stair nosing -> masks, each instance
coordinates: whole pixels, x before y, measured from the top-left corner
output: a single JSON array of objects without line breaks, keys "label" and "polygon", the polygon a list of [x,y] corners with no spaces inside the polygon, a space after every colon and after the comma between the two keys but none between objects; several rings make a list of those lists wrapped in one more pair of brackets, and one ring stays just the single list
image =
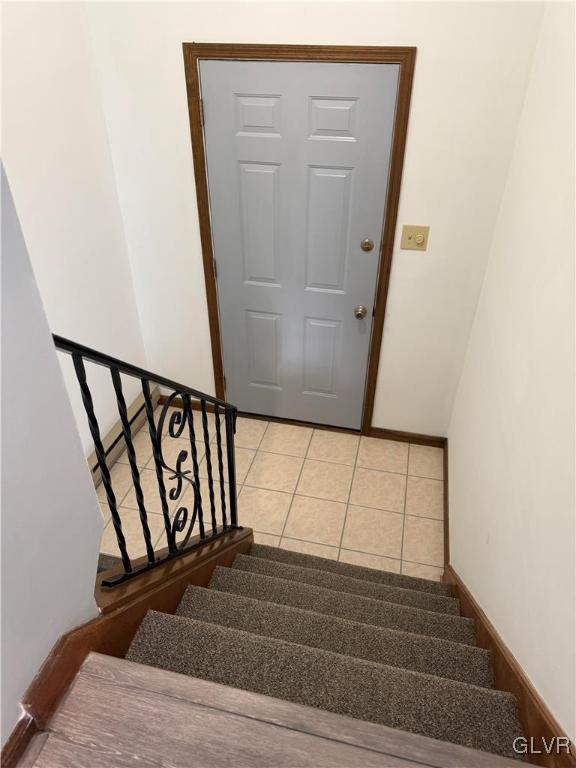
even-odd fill
[{"label": "stair nosing", "polygon": [[[481,652],[489,655],[491,652],[478,646],[471,646],[468,644],[446,638],[435,637],[405,630],[371,624],[354,619],[346,619],[342,617],[331,614],[325,614],[303,607],[286,604],[276,603],[263,597],[258,597],[239,594],[237,596],[245,599],[272,605],[280,605],[290,610],[298,611],[323,616],[328,616],[336,620],[348,621],[357,624],[384,630],[400,634],[414,635],[420,637],[431,639],[453,644],[459,646],[472,647]],[[184,596],[188,590],[197,589],[201,589],[208,592],[221,593],[232,595],[237,593],[226,592],[209,586],[204,587],[196,585],[189,584],[184,592],[180,602],[184,599]],[[435,612],[430,612],[411,606],[404,606],[425,613],[437,613]],[[462,616],[455,616],[453,617],[463,619],[467,622],[472,622],[472,620]],[[225,570],[226,566],[218,566]],[[322,587],[316,587],[320,589],[326,589]],[[316,586],[303,584],[305,586]],[[261,576],[265,574],[255,574]],[[178,615],[177,611],[173,615]],[[372,598],[363,598],[369,600]]]},{"label": "stair nosing", "polygon": [[[254,543],[250,550],[250,555],[261,559],[288,564],[297,564],[289,562],[292,557],[323,561],[324,568],[310,564],[302,567],[309,567],[316,570],[324,570],[328,572],[340,574],[340,568],[347,569],[358,569],[365,573],[369,573],[385,577],[384,579],[376,578],[372,579],[368,578],[364,579],[375,583],[395,585],[399,581],[409,581],[413,586],[413,590],[429,594],[451,597],[449,585],[429,579],[372,568],[362,565],[337,561],[319,556],[285,549],[264,544]],[[335,564],[339,568],[333,568]],[[427,588],[422,588],[424,584]]]},{"label": "stair nosing", "polygon": [[[465,626],[474,631],[474,624],[473,620],[460,615],[440,613],[423,609],[408,605],[388,602],[350,593],[345,593],[349,596],[361,601],[369,601],[374,607],[379,606],[386,605],[412,612],[416,615],[424,614],[429,617],[442,617],[454,621],[455,625]],[[272,579],[276,582],[281,582],[286,585],[298,584],[301,589],[308,590],[320,590],[324,593],[328,593],[339,596],[342,594],[339,592],[315,585],[308,584],[304,582],[296,582],[264,574],[247,571],[240,571],[258,579]],[[215,575],[223,574],[225,578],[229,578],[227,572],[234,572],[235,569],[223,566],[216,566],[213,572],[210,582],[210,588],[215,589],[219,588],[212,585],[212,581]],[[462,641],[462,644],[469,645],[475,645],[473,638],[470,643]],[[267,602],[277,602],[272,599]],[[374,626],[383,626],[376,623]],[[437,637],[437,635],[429,635],[433,637]],[[372,623],[370,622],[359,622],[362,623]]]},{"label": "stair nosing", "polygon": [[[349,629],[364,627],[375,632],[390,633],[400,641],[404,638],[408,641],[415,638],[424,643],[439,643],[443,652],[449,656],[459,649],[468,649],[484,659],[491,670],[491,656],[490,652],[477,646],[460,642],[455,639],[436,637],[406,630],[365,623],[354,619],[346,619],[342,617],[329,614],[325,614],[306,608],[276,603],[265,599],[227,592],[221,590],[189,585],[182,597],[176,611],[175,615],[201,620],[231,628],[242,629],[253,634],[260,634],[265,637],[276,637],[267,633],[235,626],[231,626],[221,621],[213,621],[209,618],[199,617],[180,612],[181,607],[185,603],[187,595],[197,595],[201,593],[220,595],[245,601],[249,604],[261,604],[268,606],[281,608],[289,613],[304,614],[317,617],[321,620],[346,623],[353,626]],[[307,647],[316,648],[348,656],[407,670],[412,668],[367,658],[349,653],[341,652],[319,645],[307,643],[299,643]],[[476,683],[471,683],[483,688],[493,688],[493,682],[489,674],[490,682],[483,685]],[[433,676],[459,681],[455,678],[445,675],[435,675]],[[297,642],[292,639],[285,642]]]},{"label": "stair nosing", "polygon": [[175,614],[169,614],[149,608],[146,616],[151,614],[163,616],[180,621],[186,621],[207,624],[222,629],[222,631],[259,638],[273,645],[279,645],[301,648],[303,652],[318,653],[349,660],[353,663],[390,670],[394,672],[398,671],[405,674],[439,681],[443,681],[447,684],[477,689],[481,693],[488,692],[503,700],[517,701],[513,693],[494,688],[480,686],[470,683],[454,680],[431,674],[385,664],[343,654],[325,649],[312,647],[286,640],[262,635],[245,630],[225,626],[217,623]]},{"label": "stair nosing", "polygon": [[[280,566],[297,569],[313,573],[317,572],[324,573],[337,578],[355,582],[359,584],[371,584],[409,595],[417,595],[445,601],[446,606],[452,606],[453,610],[437,610],[421,608],[422,610],[449,615],[460,615],[460,603],[458,599],[445,595],[430,593],[419,590],[412,590],[393,585],[358,579],[329,571],[321,571],[321,569],[308,568],[278,561],[272,561],[242,553],[237,553],[232,564],[232,569],[259,573],[263,575],[273,575],[257,569],[243,568],[240,563],[253,564],[260,562],[277,562]],[[352,594],[371,599],[416,607],[410,604],[362,594],[361,592],[348,592]],[[293,579],[286,580],[309,584],[310,582]],[[316,585],[311,585],[331,589],[320,584]]]},{"label": "stair nosing", "polygon": [[[429,611],[425,609],[401,603],[391,603],[390,601],[380,600],[366,596],[353,593],[343,593],[324,587],[304,582],[296,582],[267,574],[248,571],[241,571],[258,577],[274,579],[280,581],[290,584],[296,583],[305,588],[319,589],[336,594],[347,594],[355,598],[362,600],[368,600],[376,604],[383,603],[389,605],[397,606],[411,611],[415,611],[428,614],[432,616],[445,616],[451,619],[456,619],[468,625],[473,624],[473,620],[458,614],[446,614],[433,611]],[[224,566],[216,566],[215,571],[233,571],[233,568]]]}]

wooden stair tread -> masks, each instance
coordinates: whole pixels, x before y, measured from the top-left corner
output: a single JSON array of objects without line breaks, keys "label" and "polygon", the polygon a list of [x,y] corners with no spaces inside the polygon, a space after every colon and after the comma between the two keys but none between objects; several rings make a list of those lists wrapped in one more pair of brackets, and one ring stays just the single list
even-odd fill
[{"label": "wooden stair tread", "polygon": [[[80,768],[128,768],[164,760],[176,765],[225,767],[242,765],[313,766],[385,765],[391,768],[462,768],[493,768],[495,757],[489,754],[351,718],[112,657],[91,653],[84,662],[66,698],[59,706],[41,743],[32,741],[33,754],[26,764],[35,768],[55,768],[72,764]],[[520,761],[498,757],[498,765],[506,768],[521,765]]]}]

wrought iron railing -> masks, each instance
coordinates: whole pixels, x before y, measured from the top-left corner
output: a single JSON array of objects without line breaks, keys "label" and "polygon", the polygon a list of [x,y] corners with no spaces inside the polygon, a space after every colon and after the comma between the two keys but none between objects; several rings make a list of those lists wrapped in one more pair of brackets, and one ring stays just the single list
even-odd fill
[{"label": "wrought iron railing", "polygon": [[[228,403],[61,337],[54,334],[55,348],[71,355],[89,425],[105,495],[116,536],[121,567],[115,568],[117,572],[102,581],[102,586],[112,587],[223,534],[227,531],[238,527],[234,440],[237,409]],[[114,487],[114,482],[103,442],[86,371],[86,360],[109,369],[117,404],[136,503],[139,515],[146,555],[136,558],[130,556],[123,530],[122,512]],[[163,522],[162,547],[153,541],[150,528],[150,514],[143,490],[130,421],[122,383],[122,374],[139,380],[142,391]],[[189,450],[180,450],[172,468],[165,459],[163,440],[183,437],[189,442]],[[158,385],[168,391],[156,418],[150,385]],[[173,504],[181,500],[187,484],[192,490],[192,503]],[[198,449],[200,444],[204,452],[205,479],[200,476]],[[202,478],[209,498],[202,497]],[[164,430],[165,420],[170,412],[168,430]],[[176,483],[167,491],[166,481]],[[204,511],[209,510],[209,520],[205,522]],[[184,468],[190,455],[191,468]],[[213,422],[214,429],[212,437],[209,429]],[[218,504],[215,486],[219,488]],[[195,423],[195,412],[199,422]]]}]

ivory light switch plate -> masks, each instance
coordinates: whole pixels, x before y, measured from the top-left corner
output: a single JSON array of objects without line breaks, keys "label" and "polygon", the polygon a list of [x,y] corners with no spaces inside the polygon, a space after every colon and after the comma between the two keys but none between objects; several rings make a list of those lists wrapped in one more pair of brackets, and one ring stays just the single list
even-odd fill
[{"label": "ivory light switch plate", "polygon": [[401,244],[401,249],[407,250],[405,249],[424,251],[427,249],[427,245],[429,232],[429,226],[408,225],[404,225],[402,229]]}]

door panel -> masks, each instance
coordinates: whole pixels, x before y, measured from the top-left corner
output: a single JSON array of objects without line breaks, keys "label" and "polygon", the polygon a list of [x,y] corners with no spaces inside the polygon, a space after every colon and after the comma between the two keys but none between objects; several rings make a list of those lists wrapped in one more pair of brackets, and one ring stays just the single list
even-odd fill
[{"label": "door panel", "polygon": [[239,166],[240,180],[240,193],[242,224],[241,229],[242,254],[244,267],[244,282],[277,284],[277,264],[276,241],[277,219],[276,212],[278,192],[278,165],[269,164],[245,163],[240,162]]},{"label": "door panel", "polygon": [[[383,221],[399,71],[397,64],[349,64],[310,62],[209,61],[200,61],[201,90],[204,103],[206,156],[214,252],[218,267],[217,284],[227,398],[243,411],[354,428],[360,428]],[[365,319],[355,319],[354,308],[361,303],[369,309]],[[375,241],[373,250],[365,253],[359,245],[365,237]]]},{"label": "door panel", "polygon": [[250,374],[248,378],[248,385],[269,388],[280,389],[279,363],[280,329],[281,318],[278,314],[247,311],[247,334],[248,342],[247,351],[250,362]]},{"label": "door panel", "polygon": [[311,167],[309,173],[306,217],[308,224],[306,263],[306,290],[324,290],[343,293],[346,267],[346,256],[348,249],[350,214],[350,190],[352,169]]},{"label": "door panel", "polygon": [[321,394],[328,396],[336,397],[335,385],[336,377],[336,354],[339,348],[338,341],[341,322],[314,318],[305,318],[304,356],[304,393],[309,394]]}]

